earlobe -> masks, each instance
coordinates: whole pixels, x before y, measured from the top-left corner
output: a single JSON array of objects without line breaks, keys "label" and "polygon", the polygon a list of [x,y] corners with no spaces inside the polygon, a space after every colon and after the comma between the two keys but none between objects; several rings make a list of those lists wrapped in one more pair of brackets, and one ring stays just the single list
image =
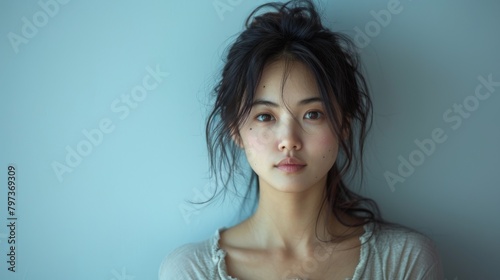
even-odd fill
[{"label": "earlobe", "polygon": [[351,124],[350,120],[346,120],[348,121],[343,125],[342,126],[341,132],[342,134],[341,136],[344,141],[348,139],[350,135],[351,129]]},{"label": "earlobe", "polygon": [[342,129],[342,140],[344,140],[344,141],[349,138],[349,136],[350,132],[349,134],[350,129],[348,127],[344,127],[346,128]]},{"label": "earlobe", "polygon": [[233,132],[231,135],[232,139],[236,145],[242,149],[244,148],[243,144],[241,140],[241,136],[240,136],[239,132]]}]

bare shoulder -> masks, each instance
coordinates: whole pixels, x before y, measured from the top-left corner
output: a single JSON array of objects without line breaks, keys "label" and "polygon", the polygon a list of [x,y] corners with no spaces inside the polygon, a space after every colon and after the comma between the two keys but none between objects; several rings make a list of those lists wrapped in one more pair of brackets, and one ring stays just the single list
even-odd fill
[{"label": "bare shoulder", "polygon": [[247,247],[246,245],[248,242],[248,230],[246,227],[245,221],[241,223],[236,225],[232,227],[224,229],[220,232],[220,236],[219,245],[222,249],[227,249],[225,248],[231,249],[236,248]]},{"label": "bare shoulder", "polygon": [[243,262],[247,265],[251,265],[251,259],[255,260],[256,257],[258,257],[259,250],[255,250],[255,247],[249,242],[248,233],[244,227],[243,223],[227,229],[226,229],[220,233],[219,247],[226,252],[226,265],[230,265],[234,262]]},{"label": "bare shoulder", "polygon": [[255,275],[263,271],[262,264],[266,263],[267,255],[265,251],[255,249],[248,241],[247,234],[241,225],[242,224],[224,230],[221,234],[219,242],[219,246],[225,253],[225,258],[224,260],[227,273],[231,277],[239,279],[252,279],[259,276]]}]

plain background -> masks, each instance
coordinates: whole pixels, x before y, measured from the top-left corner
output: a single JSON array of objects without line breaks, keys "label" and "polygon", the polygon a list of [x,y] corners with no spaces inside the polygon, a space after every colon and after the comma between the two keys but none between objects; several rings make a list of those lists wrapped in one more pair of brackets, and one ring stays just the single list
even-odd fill
[{"label": "plain background", "polygon": [[[204,123],[210,101],[209,95],[221,68],[224,51],[242,28],[245,17],[262,1],[158,1],[15,1],[9,0],[0,3],[0,132],[0,279],[156,279],[160,262],[170,251],[184,243],[207,239],[218,227],[229,226],[239,221],[235,214],[240,207],[235,199],[199,210],[184,201],[207,199],[214,185],[209,180],[204,134]],[[495,0],[463,1],[400,0],[399,12],[379,24],[375,17],[395,1],[378,0],[348,1],[319,1],[326,26],[357,38],[371,88],[375,107],[374,124],[367,146],[366,175],[363,193],[377,200],[386,218],[420,230],[434,239],[441,253],[447,279],[498,279],[498,262],[500,258],[500,171],[500,128],[500,86],[492,87],[493,92],[483,100],[473,99],[480,76],[500,82],[500,39],[498,35],[500,4]],[[17,167],[16,273],[7,272],[7,167],[11,163]],[[83,158],[58,179],[53,166],[56,162],[67,166],[68,149],[85,148],[86,137],[82,131],[95,130],[104,119],[115,128],[96,142]],[[170,73],[157,86],[128,108],[129,114],[117,113],[112,106],[125,106],[124,101],[148,74],[148,67]],[[390,188],[384,175],[387,171],[397,175],[401,157],[408,160],[411,154],[415,163],[414,172]],[[435,128],[440,128],[447,138],[424,155],[414,142],[430,138]],[[40,25],[17,47],[12,44],[8,34],[22,36],[26,21]],[[462,115],[452,110],[465,101],[469,110]],[[45,16],[41,3],[51,3],[51,15]],[[449,109],[453,122],[442,117]],[[367,34],[363,42],[357,29]]]}]

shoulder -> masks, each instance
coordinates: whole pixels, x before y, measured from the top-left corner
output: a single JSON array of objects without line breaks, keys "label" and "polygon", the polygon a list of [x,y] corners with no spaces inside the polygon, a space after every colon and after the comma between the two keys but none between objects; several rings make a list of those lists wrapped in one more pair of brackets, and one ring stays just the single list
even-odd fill
[{"label": "shoulder", "polygon": [[388,246],[394,249],[399,249],[405,251],[412,250],[413,248],[430,249],[434,248],[434,243],[430,238],[423,234],[419,232],[409,228],[400,225],[394,224],[381,224],[373,228],[373,234],[377,245]]},{"label": "shoulder", "polygon": [[389,279],[442,279],[442,271],[440,259],[437,249],[432,239],[423,234],[416,231],[399,225],[391,224],[380,224],[371,228],[372,238],[365,236],[365,240],[360,241],[366,242],[362,258],[370,268],[382,272]]},{"label": "shoulder", "polygon": [[174,250],[164,258],[160,266],[159,273],[159,280],[170,279],[208,279],[210,274],[211,268],[213,266],[212,257],[213,259],[211,248],[211,239],[200,242],[182,245]]},{"label": "shoulder", "polygon": [[435,261],[439,260],[439,258],[435,244],[429,237],[417,231],[400,225],[380,225],[379,228],[374,230],[374,247],[382,251],[390,253],[396,256],[419,260],[419,261],[431,264]]}]

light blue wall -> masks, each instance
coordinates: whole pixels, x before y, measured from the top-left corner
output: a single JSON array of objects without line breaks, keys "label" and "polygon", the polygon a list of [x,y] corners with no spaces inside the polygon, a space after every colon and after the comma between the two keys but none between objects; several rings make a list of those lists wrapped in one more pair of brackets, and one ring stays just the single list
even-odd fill
[{"label": "light blue wall", "polygon": [[[229,199],[225,206],[217,206],[197,211],[183,200],[207,198],[212,185],[208,180],[204,125],[209,93],[221,67],[221,55],[251,10],[263,1],[220,0],[216,1],[39,1],[3,1],[0,5],[0,132],[0,279],[133,279],[155,279],[160,260],[171,250],[184,243],[205,239],[220,227],[235,224],[237,205]],[[441,252],[447,279],[495,279],[500,252],[500,175],[500,128],[500,86],[491,87],[491,95],[476,99],[475,90],[481,83],[478,77],[500,81],[500,39],[498,35],[500,4],[496,1],[444,1],[378,0],[348,1],[321,1],[329,26],[355,37],[361,48],[375,103],[374,126],[368,144],[364,192],[378,201],[385,217],[423,231],[435,240]],[[12,164],[16,167],[16,273],[7,272],[7,258],[9,234],[7,216],[7,167]],[[415,142],[431,138],[433,129],[440,129],[442,143],[427,144],[428,155],[421,152]],[[400,157],[418,164],[411,175],[399,174]],[[390,21],[378,23],[375,19],[381,10],[389,10]],[[452,107],[465,102],[470,111],[462,117]],[[389,172],[402,177],[391,187],[384,175]],[[88,154],[78,159],[69,150]],[[49,3],[49,15],[39,3]],[[83,131],[92,135],[94,143],[88,140]],[[478,93],[488,94],[484,86]]]}]

